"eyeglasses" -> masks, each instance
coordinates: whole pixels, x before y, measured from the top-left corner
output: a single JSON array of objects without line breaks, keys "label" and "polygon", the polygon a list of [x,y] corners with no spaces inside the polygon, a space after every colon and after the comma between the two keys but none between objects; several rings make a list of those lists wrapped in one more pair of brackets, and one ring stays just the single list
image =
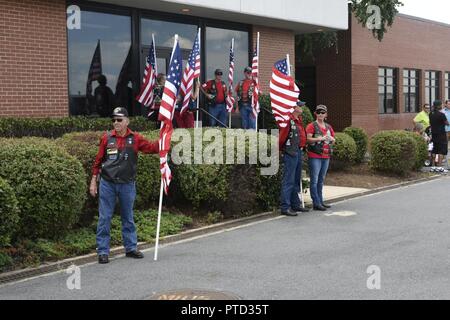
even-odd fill
[{"label": "eyeglasses", "polygon": [[112,123],[118,122],[120,123],[124,120],[122,119],[112,119]]},{"label": "eyeglasses", "polygon": [[222,73],[216,73],[216,75],[221,76],[224,74]]},{"label": "eyeglasses", "polygon": [[321,111],[317,112],[317,114],[324,114],[328,113],[324,111]]}]

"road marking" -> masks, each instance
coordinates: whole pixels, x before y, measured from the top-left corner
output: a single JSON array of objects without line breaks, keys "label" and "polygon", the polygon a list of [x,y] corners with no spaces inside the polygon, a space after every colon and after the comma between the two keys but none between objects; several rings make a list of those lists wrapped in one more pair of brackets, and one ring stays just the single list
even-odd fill
[{"label": "road marking", "polygon": [[357,213],[352,211],[342,211],[338,212],[334,212],[330,214],[325,214],[325,216],[330,217],[328,216],[333,216],[348,217],[357,215]]}]

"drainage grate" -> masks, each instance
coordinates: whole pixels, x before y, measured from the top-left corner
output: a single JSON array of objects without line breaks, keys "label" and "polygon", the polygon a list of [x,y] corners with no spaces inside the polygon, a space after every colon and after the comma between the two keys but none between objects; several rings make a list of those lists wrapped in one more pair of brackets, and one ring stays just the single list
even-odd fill
[{"label": "drainage grate", "polygon": [[180,301],[189,300],[193,301],[198,300],[198,301],[211,300],[241,300],[241,298],[236,295],[230,293],[219,291],[202,290],[186,289],[180,289],[182,290],[177,290],[158,293],[155,294],[150,297],[149,300],[163,300]]}]

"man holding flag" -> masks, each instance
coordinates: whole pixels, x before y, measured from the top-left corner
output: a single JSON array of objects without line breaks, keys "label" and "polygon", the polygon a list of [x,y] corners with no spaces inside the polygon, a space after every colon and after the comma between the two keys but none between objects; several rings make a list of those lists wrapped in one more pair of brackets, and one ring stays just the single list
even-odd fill
[{"label": "man holding flag", "polygon": [[283,59],[274,64],[270,86],[270,93],[272,110],[277,124],[280,130],[279,141],[279,145],[283,158],[284,168],[281,191],[281,214],[289,216],[297,216],[299,212],[307,212],[308,210],[302,207],[299,199],[302,168],[303,150],[306,144],[306,134],[302,124],[301,114],[302,110],[298,101],[299,89],[290,75],[289,64],[288,59]]},{"label": "man holding flag", "polygon": [[[90,188],[90,194],[95,198],[99,190],[99,217],[97,229],[97,247],[99,263],[104,264],[109,262],[111,220],[113,216],[117,197],[120,203],[122,227],[122,236],[127,258],[143,259],[143,254],[137,250],[137,235],[134,220],[133,206],[136,195],[136,176],[138,152],[149,153],[155,153],[159,151],[158,143],[148,141],[139,134],[132,131],[128,128],[129,121],[127,109],[123,108],[117,108],[113,110],[112,119],[114,130],[106,132],[101,139],[98,153],[95,160]],[[98,190],[97,183],[100,174],[100,185]]]},{"label": "man holding flag", "polygon": [[256,117],[253,111],[252,102],[252,98],[254,94],[256,87],[256,83],[252,76],[252,68],[247,67],[244,69],[245,79],[240,81],[236,87],[236,90],[238,99],[239,109],[241,116],[243,129],[256,129]]}]

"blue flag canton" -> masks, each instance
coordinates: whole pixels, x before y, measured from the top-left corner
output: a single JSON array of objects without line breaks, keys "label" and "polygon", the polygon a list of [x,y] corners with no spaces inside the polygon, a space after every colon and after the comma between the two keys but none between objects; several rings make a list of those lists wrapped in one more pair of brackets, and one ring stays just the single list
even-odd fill
[{"label": "blue flag canton", "polygon": [[287,59],[283,59],[275,63],[275,68],[282,73],[286,75],[288,75],[288,70]]},{"label": "blue flag canton", "polygon": [[230,62],[234,62],[234,51],[232,45],[230,48]]},{"label": "blue flag canton", "polygon": [[195,40],[194,45],[189,57],[189,62],[190,68],[194,70],[195,68],[197,58],[200,54],[200,49],[198,35],[197,36]]},{"label": "blue flag canton", "polygon": [[171,62],[169,66],[169,71],[167,77],[167,81],[171,82],[177,89],[177,91],[181,84],[182,66],[182,57],[180,48],[178,43],[177,43]]},{"label": "blue flag canton", "polygon": [[149,54],[147,58],[147,63],[151,65],[152,65],[153,69],[155,69],[155,63],[156,65],[155,56],[154,43],[152,42],[149,52]]}]

